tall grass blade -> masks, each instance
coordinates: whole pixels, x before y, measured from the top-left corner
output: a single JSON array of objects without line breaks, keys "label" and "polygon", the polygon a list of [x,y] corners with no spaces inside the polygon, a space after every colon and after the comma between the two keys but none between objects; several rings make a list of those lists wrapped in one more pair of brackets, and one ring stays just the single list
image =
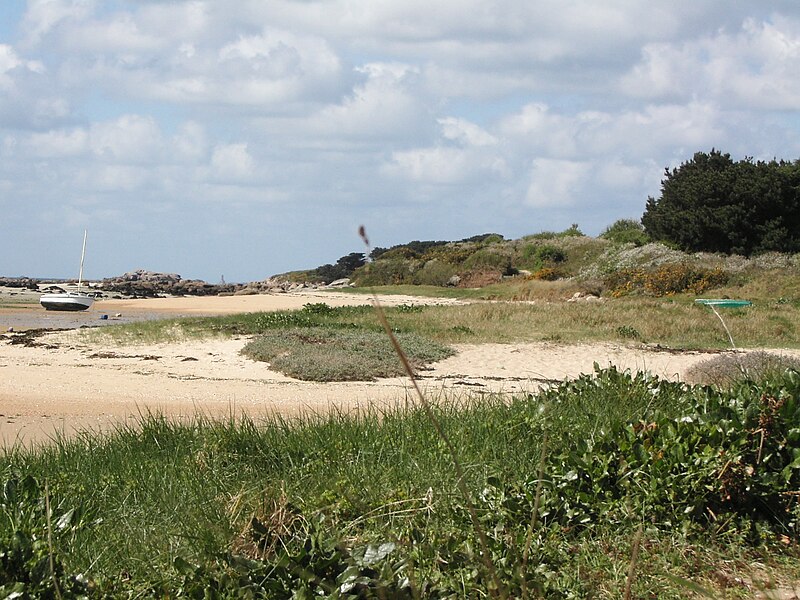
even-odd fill
[{"label": "tall grass blade", "polygon": [[666,574],[665,578],[677,585],[702,597],[713,599],[717,597],[708,589],[690,580],[670,574]]},{"label": "tall grass blade", "polygon": [[643,532],[643,525],[640,525],[635,536],[632,551],[631,558],[628,569],[624,594],[624,600],[631,600],[631,595],[632,585],[635,578],[636,567],[638,562],[639,550]]},{"label": "tall grass blade", "polygon": [[523,600],[527,599],[527,567],[529,560],[530,550],[532,543],[533,533],[538,522],[538,518],[541,499],[541,495],[544,472],[546,460],[548,439],[547,430],[545,430],[543,435],[537,481],[534,504],[528,529],[522,558],[521,575],[521,586],[522,590],[521,595]]},{"label": "tall grass blade", "polygon": [[[465,472],[455,449],[428,401],[418,384],[416,375],[405,353],[399,343],[387,319],[376,293],[372,292],[372,301],[376,314],[379,320],[413,385],[415,392],[426,415],[433,426],[438,436],[445,444],[457,476],[457,484],[460,492],[467,506],[471,521],[480,541],[484,566],[491,578],[495,588],[494,592],[498,594],[505,599],[507,595],[503,586],[491,561],[491,556],[485,532],[479,521],[475,507],[470,497],[465,481]],[[363,224],[359,229],[359,233],[370,255],[372,249]]]},{"label": "tall grass blade", "polygon": [[48,544],[48,559],[50,574],[54,589],[55,596],[58,600],[62,599],[55,570],[54,550],[52,536],[52,524],[50,500],[49,486],[47,481],[45,481],[45,502],[46,520]]}]

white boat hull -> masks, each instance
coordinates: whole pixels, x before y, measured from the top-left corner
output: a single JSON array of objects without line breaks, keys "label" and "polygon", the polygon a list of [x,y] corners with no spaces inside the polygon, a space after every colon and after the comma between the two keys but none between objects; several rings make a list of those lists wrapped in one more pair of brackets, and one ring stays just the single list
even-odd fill
[{"label": "white boat hull", "polygon": [[46,310],[63,311],[81,311],[89,309],[94,302],[94,298],[84,294],[76,293],[52,293],[48,294],[43,294],[40,298],[40,303]]}]

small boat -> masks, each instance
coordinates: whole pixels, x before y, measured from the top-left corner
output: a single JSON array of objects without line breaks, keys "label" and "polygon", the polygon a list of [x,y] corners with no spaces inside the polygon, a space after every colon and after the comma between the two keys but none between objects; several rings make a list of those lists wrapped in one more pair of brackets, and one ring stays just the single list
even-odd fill
[{"label": "small boat", "polygon": [[81,311],[86,310],[91,307],[94,301],[93,297],[81,291],[83,268],[85,253],[87,232],[84,230],[84,236],[77,289],[75,292],[69,291],[42,294],[40,298],[40,303],[46,310],[63,311]]}]

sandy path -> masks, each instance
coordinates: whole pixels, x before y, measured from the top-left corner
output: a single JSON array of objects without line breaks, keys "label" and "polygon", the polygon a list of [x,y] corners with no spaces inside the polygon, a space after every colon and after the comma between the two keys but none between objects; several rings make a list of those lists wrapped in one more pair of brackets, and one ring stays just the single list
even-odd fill
[{"label": "sandy path", "polygon": [[[412,397],[408,378],[395,378],[363,383],[312,383],[298,381],[271,370],[268,364],[252,361],[239,354],[247,337],[154,345],[120,346],[95,343],[88,345],[77,330],[48,333],[36,339],[37,346],[14,345],[0,341],[0,438],[5,443],[46,441],[58,432],[70,435],[76,430],[104,429],[126,421],[133,423],[141,413],[159,412],[178,418],[201,413],[214,417],[248,414],[256,418],[275,412],[288,416],[305,411],[327,411],[333,406],[346,410],[369,404],[384,406]],[[422,387],[429,393],[477,391],[515,393],[535,390],[545,381],[561,380],[592,372],[594,364],[649,372],[670,379],[683,376],[688,368],[710,355],[696,352],[673,353],[611,344],[558,345],[550,343],[509,344],[459,345],[455,356],[438,363],[420,374]],[[134,310],[144,302],[148,311],[159,310],[172,314],[215,313],[298,307],[316,298],[255,296],[220,298],[194,298],[130,301],[121,310]],[[323,295],[328,304],[370,301],[362,296],[336,298]],[[394,297],[387,303],[406,303],[414,299]]]}]

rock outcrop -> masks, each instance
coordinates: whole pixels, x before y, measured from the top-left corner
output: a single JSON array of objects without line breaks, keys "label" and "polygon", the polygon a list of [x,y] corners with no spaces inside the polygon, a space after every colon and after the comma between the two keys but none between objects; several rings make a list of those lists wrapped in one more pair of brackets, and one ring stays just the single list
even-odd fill
[{"label": "rock outcrop", "polygon": [[15,288],[22,290],[26,290],[37,291],[40,281],[41,280],[28,277],[0,277],[0,287]]},{"label": "rock outcrop", "polygon": [[[295,282],[279,277],[272,277],[264,280],[239,284],[223,283],[211,284],[201,280],[183,279],[179,274],[152,272],[142,269],[98,281],[86,281],[83,285],[99,298],[151,298],[169,296],[251,295],[269,293],[287,293],[304,289],[345,288],[352,285],[349,279],[337,280],[328,285],[320,283]],[[14,278],[0,277],[0,287],[24,289],[35,291],[43,291],[44,287],[73,282],[68,280],[37,279],[26,277]]]}]

